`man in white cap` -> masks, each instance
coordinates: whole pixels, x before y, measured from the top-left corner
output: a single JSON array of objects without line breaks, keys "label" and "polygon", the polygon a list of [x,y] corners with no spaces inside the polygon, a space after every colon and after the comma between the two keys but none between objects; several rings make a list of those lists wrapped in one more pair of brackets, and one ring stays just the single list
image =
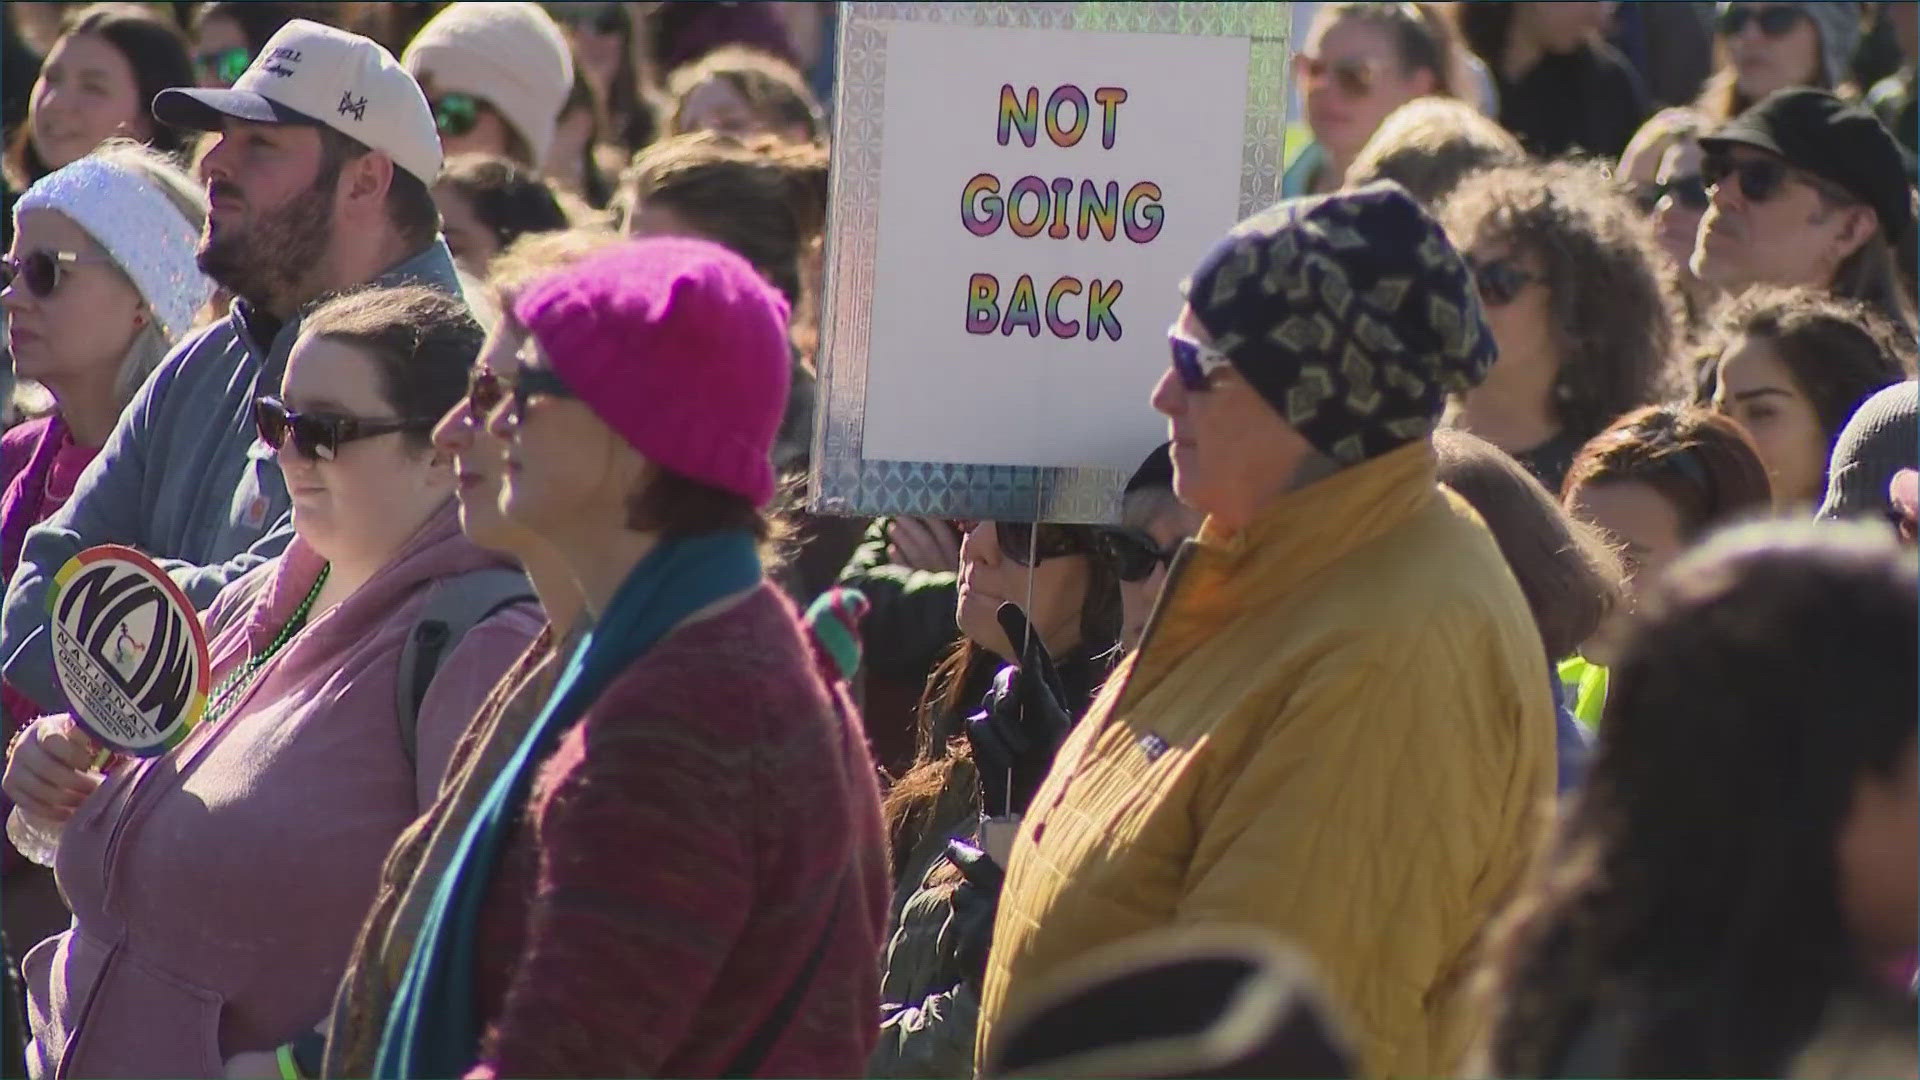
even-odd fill
[{"label": "man in white cap", "polygon": [[308,21],[295,19],[276,32],[231,89],[165,89],[152,105],[163,122],[219,133],[201,166],[212,208],[197,253],[200,268],[237,298],[226,317],[185,340],[138,392],[64,508],[30,534],[6,596],[0,646],[6,676],[38,703],[63,711],[67,702],[54,674],[46,627],[47,591],[55,574],[78,551],[107,542],[133,546],[162,561],[196,606],[204,607],[226,583],[283,549],[292,535],[288,492],[272,455],[257,444],[252,412],[255,397],[276,391],[304,309],[317,298],[354,286],[415,280],[458,294],[457,279],[429,190],[442,162],[439,142],[424,94],[391,54],[370,39]]}]

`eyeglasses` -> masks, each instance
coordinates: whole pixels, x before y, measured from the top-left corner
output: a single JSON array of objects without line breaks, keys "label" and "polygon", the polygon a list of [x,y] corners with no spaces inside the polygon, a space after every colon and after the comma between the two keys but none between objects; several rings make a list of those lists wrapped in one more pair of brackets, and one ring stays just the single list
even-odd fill
[{"label": "eyeglasses", "polygon": [[[1055,558],[1088,553],[1088,548],[1081,531],[1067,526],[995,521],[994,525],[996,541],[1002,554],[1016,565],[1026,567]],[[964,519],[953,522],[956,528],[963,536],[987,523],[981,521]]]},{"label": "eyeglasses", "polygon": [[440,134],[447,137],[460,137],[472,132],[478,123],[481,111],[486,106],[476,97],[463,93],[448,93],[434,100],[430,104],[436,127]]},{"label": "eyeglasses", "polygon": [[507,383],[507,395],[511,403],[511,415],[516,425],[524,422],[529,400],[533,395],[543,395],[561,398],[574,399],[578,397],[555,373],[548,369],[523,366],[510,379],[494,375],[495,380]]},{"label": "eyeglasses", "polygon": [[259,438],[278,452],[290,441],[297,452],[310,460],[334,461],[340,447],[351,442],[392,433],[431,430],[436,420],[373,420],[341,415],[294,412],[274,396],[261,396],[254,403],[254,419]]},{"label": "eyeglasses", "polygon": [[1364,97],[1371,93],[1379,79],[1380,65],[1372,61],[1351,58],[1333,61],[1300,53],[1296,58],[1296,69],[1308,83],[1329,77],[1341,92],[1351,97]]},{"label": "eyeglasses", "polygon": [[198,54],[193,57],[193,66],[204,81],[215,81],[224,86],[231,86],[245,72],[252,60],[252,53],[244,47],[234,47],[214,52]]},{"label": "eyeglasses", "polygon": [[1117,576],[1122,581],[1131,583],[1142,581],[1150,577],[1157,567],[1171,564],[1180,547],[1179,541],[1163,549],[1143,530],[1128,528],[1103,528],[1098,532],[1096,541],[1100,555],[1114,568]]},{"label": "eyeglasses", "polygon": [[1521,268],[1513,257],[1504,257],[1483,261],[1471,255],[1462,257],[1473,277],[1482,301],[1489,306],[1499,307],[1513,302],[1527,286],[1544,280],[1541,276]]},{"label": "eyeglasses", "polygon": [[1230,365],[1231,361],[1225,354],[1211,347],[1169,331],[1172,366],[1183,388],[1191,392],[1206,391],[1212,389],[1212,375]]},{"label": "eyeglasses", "polygon": [[1721,34],[1728,37],[1738,36],[1750,21],[1756,22],[1762,33],[1769,38],[1779,38],[1789,33],[1803,16],[1797,8],[1790,6],[1769,6],[1761,7],[1737,4],[1725,8],[1718,18],[1718,29]]},{"label": "eyeglasses", "polygon": [[54,293],[64,279],[67,266],[106,263],[110,260],[69,251],[37,250],[20,257],[0,254],[0,289],[10,287],[17,278],[22,282],[30,294],[37,298],[45,298]]}]

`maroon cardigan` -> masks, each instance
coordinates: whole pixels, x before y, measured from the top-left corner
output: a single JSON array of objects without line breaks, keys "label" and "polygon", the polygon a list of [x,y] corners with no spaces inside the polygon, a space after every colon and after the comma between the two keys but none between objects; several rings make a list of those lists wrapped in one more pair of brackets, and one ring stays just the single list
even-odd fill
[{"label": "maroon cardigan", "polygon": [[732,607],[674,630],[610,685],[540,768],[524,816],[508,840],[481,914],[476,1003],[484,1035],[475,1076],[717,1076],[768,1021],[815,954],[820,956],[799,1001],[756,1072],[769,1076],[861,1076],[878,1033],[878,968],[890,899],[875,773],[858,719],[842,693],[830,693],[818,675],[792,605],[765,583]]}]

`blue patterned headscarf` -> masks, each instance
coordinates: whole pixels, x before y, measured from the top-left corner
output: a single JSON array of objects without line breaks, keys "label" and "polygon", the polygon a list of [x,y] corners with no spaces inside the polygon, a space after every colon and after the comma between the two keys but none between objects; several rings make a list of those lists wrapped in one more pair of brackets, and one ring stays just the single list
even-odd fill
[{"label": "blue patterned headscarf", "polygon": [[1353,465],[1430,434],[1443,412],[1446,396],[1476,387],[1493,363],[1496,350],[1467,266],[1434,219],[1397,184],[1382,181],[1352,191],[1283,201],[1236,226],[1204,259],[1183,288],[1194,314],[1235,368],[1292,427],[1341,466]]}]

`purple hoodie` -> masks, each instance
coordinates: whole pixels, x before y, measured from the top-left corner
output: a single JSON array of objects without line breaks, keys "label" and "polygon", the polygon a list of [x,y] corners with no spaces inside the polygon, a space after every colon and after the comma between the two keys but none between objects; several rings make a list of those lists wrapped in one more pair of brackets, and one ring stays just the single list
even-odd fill
[{"label": "purple hoodie", "polygon": [[[67,824],[56,861],[57,878],[75,913],[73,928],[34,947],[23,960],[33,1031],[28,1070],[35,1077],[138,1076],[217,1077],[237,1052],[268,1050],[312,1029],[327,1013],[353,941],[373,898],[382,861],[399,833],[433,800],[453,744],[492,687],[539,633],[543,619],[533,603],[508,608],[476,626],[445,659],[418,715],[418,769],[405,757],[396,705],[399,654],[433,580],[503,562],[463,538],[450,502],[370,581],[291,640],[226,718],[196,731],[162,758],[121,762]],[[225,588],[207,611],[215,679],[271,640],[310,589],[321,567],[321,558],[297,538],[284,553]]]}]

